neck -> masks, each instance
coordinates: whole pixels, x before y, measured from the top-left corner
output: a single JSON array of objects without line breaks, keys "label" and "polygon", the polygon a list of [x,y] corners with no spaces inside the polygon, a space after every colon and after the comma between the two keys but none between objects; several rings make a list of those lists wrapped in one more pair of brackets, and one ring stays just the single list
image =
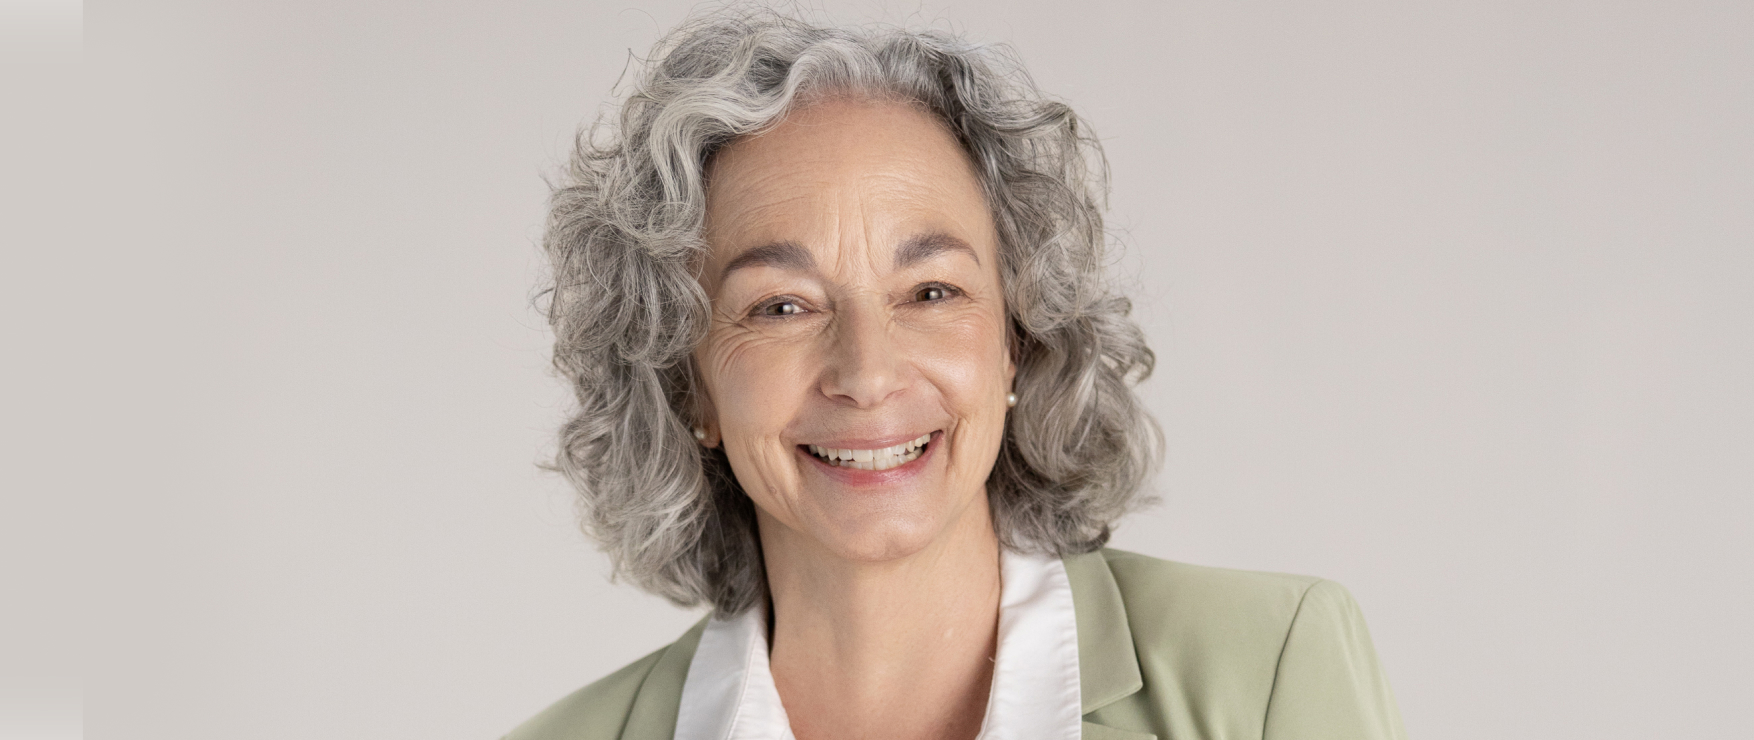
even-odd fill
[{"label": "neck", "polygon": [[1000,588],[999,548],[983,496],[949,530],[919,551],[903,557],[879,561],[860,561],[824,552],[765,519],[760,523],[774,616],[770,664],[795,735],[802,740],[856,737],[974,737],[984,716],[996,645]]}]

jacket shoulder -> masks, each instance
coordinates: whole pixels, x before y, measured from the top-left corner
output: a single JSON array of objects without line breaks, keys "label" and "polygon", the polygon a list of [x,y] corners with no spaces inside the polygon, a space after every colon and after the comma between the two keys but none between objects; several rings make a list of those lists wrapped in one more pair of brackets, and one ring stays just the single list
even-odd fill
[{"label": "jacket shoulder", "polygon": [[1102,553],[1120,593],[1140,659],[1198,674],[1222,673],[1264,691],[1270,688],[1277,659],[1304,597],[1323,580],[1315,577],[1191,565],[1107,548]]},{"label": "jacket shoulder", "polygon": [[666,646],[560,699],[513,730],[503,740],[611,740],[620,736],[633,703],[646,679],[671,646]]},{"label": "jacket shoulder", "polygon": [[[1108,548],[1101,553],[1120,593],[1145,686],[1133,701],[1112,707],[1115,713],[1157,714],[1153,729],[1161,736],[1195,737],[1248,736],[1267,730],[1266,737],[1400,737],[1398,716],[1354,599],[1342,585],[1316,577],[1190,565]],[[1183,728],[1172,716],[1190,722]]]},{"label": "jacket shoulder", "polygon": [[1192,622],[1181,626],[1201,626],[1223,623],[1233,624],[1239,619],[1251,626],[1272,626],[1280,638],[1302,599],[1313,586],[1327,582],[1319,577],[1203,566],[1166,560],[1115,549],[1104,549],[1101,553],[1126,601],[1129,614],[1175,618]]}]

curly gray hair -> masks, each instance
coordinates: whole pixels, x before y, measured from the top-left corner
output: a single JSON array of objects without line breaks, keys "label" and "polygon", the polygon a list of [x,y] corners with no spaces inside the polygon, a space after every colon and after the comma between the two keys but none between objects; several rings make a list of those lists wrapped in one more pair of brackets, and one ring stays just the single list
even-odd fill
[{"label": "curly gray hair", "polygon": [[555,335],[554,364],[575,390],[578,409],[561,431],[556,466],[580,492],[584,529],[608,552],[618,574],[682,606],[710,602],[722,615],[740,612],[764,597],[766,584],[753,504],[741,490],[722,451],[696,445],[690,430],[698,415],[693,351],[708,329],[709,300],[696,278],[707,249],[702,237],[707,165],[715,152],[736,138],[759,132],[814,95],[847,93],[908,100],[942,119],[967,150],[981,180],[1000,239],[1000,268],[1016,363],[1016,404],[987,487],[996,533],[1005,547],[1064,555],[1096,549],[1107,540],[1112,522],[1140,501],[1139,488],[1161,455],[1161,434],[1131,390],[1153,369],[1154,357],[1129,315],[1130,303],[1107,284],[1100,199],[1106,195],[1107,173],[1100,146],[1067,105],[1044,98],[1007,48],[975,45],[944,33],[828,28],[763,10],[732,10],[695,18],[661,41],[614,124],[607,117],[580,134],[566,177],[554,189],[544,246],[553,267],[547,314]]}]

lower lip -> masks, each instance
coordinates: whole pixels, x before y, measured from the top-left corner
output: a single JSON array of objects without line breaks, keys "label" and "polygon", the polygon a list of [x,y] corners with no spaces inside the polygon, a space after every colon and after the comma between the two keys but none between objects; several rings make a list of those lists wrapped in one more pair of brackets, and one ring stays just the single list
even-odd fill
[{"label": "lower lip", "polygon": [[884,470],[867,470],[831,465],[802,447],[795,448],[798,454],[806,458],[822,473],[844,484],[861,487],[887,485],[897,483],[917,475],[936,451],[942,437],[942,432],[933,432],[924,450],[917,458],[904,464]]}]

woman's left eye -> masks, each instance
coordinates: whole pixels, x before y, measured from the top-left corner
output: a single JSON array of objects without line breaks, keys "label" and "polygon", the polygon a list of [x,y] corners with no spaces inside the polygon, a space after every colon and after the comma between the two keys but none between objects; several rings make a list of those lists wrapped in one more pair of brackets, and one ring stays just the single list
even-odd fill
[{"label": "woman's left eye", "polygon": [[928,302],[941,300],[950,296],[952,290],[947,286],[936,284],[922,286],[916,289],[914,296],[914,300],[918,302]]}]

